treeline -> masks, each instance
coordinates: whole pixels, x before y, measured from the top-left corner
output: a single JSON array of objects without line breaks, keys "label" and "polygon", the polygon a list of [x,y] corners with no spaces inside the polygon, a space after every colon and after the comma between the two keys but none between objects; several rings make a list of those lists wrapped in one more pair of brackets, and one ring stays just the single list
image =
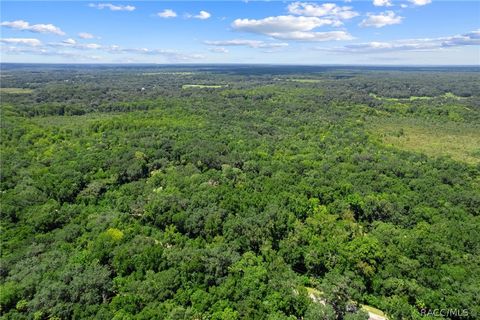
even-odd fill
[{"label": "treeline", "polygon": [[[141,101],[163,98],[183,98],[193,96],[203,96],[207,99],[210,94],[220,91],[247,90],[268,86],[281,89],[310,87],[321,92],[316,98],[318,103],[327,104],[332,100],[355,104],[365,104],[371,107],[382,106],[385,101],[371,97],[407,99],[414,97],[426,97],[433,98],[440,103],[454,103],[479,108],[480,82],[477,73],[467,69],[462,72],[444,70],[440,71],[408,70],[343,69],[319,68],[321,72],[309,73],[295,73],[293,68],[274,68],[270,67],[258,68],[252,74],[252,68],[244,67],[217,68],[211,67],[184,69],[180,68],[116,67],[106,68],[84,67],[70,68],[59,66],[50,70],[35,69],[29,70],[27,65],[15,72],[6,67],[2,76],[2,87],[28,89],[32,93],[2,93],[2,104],[7,105],[14,105],[15,112],[28,116],[63,115],[76,115],[94,112],[123,111],[135,110],[134,106],[127,107],[126,104],[137,104]],[[182,85],[222,85],[222,88],[210,89],[209,88],[182,90]],[[452,102],[451,97],[462,98]],[[300,82],[305,79],[312,82]]]}]

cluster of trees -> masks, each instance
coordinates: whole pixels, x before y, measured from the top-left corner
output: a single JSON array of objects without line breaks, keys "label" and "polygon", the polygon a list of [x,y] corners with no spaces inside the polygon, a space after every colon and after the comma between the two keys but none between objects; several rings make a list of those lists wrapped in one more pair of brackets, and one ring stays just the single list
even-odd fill
[{"label": "cluster of trees", "polygon": [[[323,94],[315,97],[317,103],[327,104],[334,100],[349,104],[365,104],[371,107],[382,107],[385,103],[378,99],[372,97],[372,94],[382,97],[403,99],[411,97],[426,97],[435,98],[436,103],[444,105],[450,101],[444,97],[448,94],[463,98],[454,102],[463,107],[473,105],[480,107],[477,94],[480,83],[476,72],[479,68],[442,68],[431,70],[423,70],[419,68],[403,68],[399,70],[386,68],[375,68],[371,69],[343,67],[278,67],[266,66],[253,68],[246,66],[162,67],[103,67],[81,66],[73,67],[60,65],[42,68],[28,65],[9,65],[3,67],[2,86],[8,88],[23,88],[32,90],[31,94],[4,94],[1,101],[6,105],[15,105],[14,112],[25,116],[78,115],[93,112],[128,112],[134,110],[144,110],[149,108],[149,101],[164,98],[185,98],[199,95],[193,90],[180,90],[184,84],[225,85],[224,89],[251,89],[268,85],[275,87],[303,88],[307,87],[321,90]],[[201,93],[207,100],[212,92],[220,90],[204,88]],[[291,80],[307,80],[305,82]]]},{"label": "cluster of trees", "polygon": [[[51,76],[52,83],[37,86],[39,92],[51,91],[52,102],[63,98],[69,104],[72,89],[59,83],[66,74],[79,73],[84,87],[99,87],[98,92],[117,92],[132,82],[147,88],[149,80],[161,82],[173,77],[177,83],[208,78],[211,83],[230,82],[229,88],[181,90],[176,84],[161,90],[169,93],[157,98],[131,89],[122,93],[132,101],[108,101],[108,94],[98,99],[111,109],[90,109],[87,104],[84,115],[41,116],[34,112],[44,103],[32,101],[32,97],[8,96],[2,104],[1,175],[2,228],[0,310],[4,319],[300,319],[368,319],[360,304],[379,307],[393,319],[422,319],[421,309],[468,309],[467,319],[476,319],[480,313],[480,192],[480,166],[386,147],[368,132],[364,122],[383,116],[415,117],[427,121],[452,121],[439,105],[426,100],[402,101],[417,111],[406,112],[389,100],[372,104],[356,101],[357,91],[343,69],[325,73],[323,82],[299,82],[272,80],[271,75],[242,75],[246,70],[209,70],[207,76],[194,68],[198,75],[167,73],[139,77],[137,69],[111,69],[91,70],[64,69],[43,71],[25,69],[9,70],[18,85]],[[445,97],[445,108],[455,108],[463,117],[455,120],[459,126],[480,115],[480,110],[467,99],[455,102],[463,107],[449,106]],[[428,76],[444,84],[453,75],[478,99],[480,92],[467,83],[478,74],[443,72],[445,79],[434,73]],[[378,71],[357,72],[354,76],[376,84],[380,93],[386,82]],[[403,73],[390,73],[392,86],[407,79]],[[88,91],[77,99],[89,101]],[[321,77],[306,72],[301,77]],[[321,297],[312,299],[313,288]],[[366,94],[358,99],[376,99]]]}]

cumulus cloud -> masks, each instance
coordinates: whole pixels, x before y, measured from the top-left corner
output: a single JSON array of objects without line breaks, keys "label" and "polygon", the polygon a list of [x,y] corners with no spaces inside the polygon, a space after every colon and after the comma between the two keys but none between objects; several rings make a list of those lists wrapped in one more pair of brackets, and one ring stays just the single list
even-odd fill
[{"label": "cumulus cloud", "polygon": [[315,3],[299,2],[295,2],[288,5],[287,10],[292,14],[313,17],[325,17],[330,19],[337,20],[337,24],[341,23],[341,20],[345,20],[350,19],[359,15],[358,13],[352,10],[352,7],[346,6],[339,6],[333,3],[325,3],[320,5]]},{"label": "cumulus cloud", "polygon": [[96,37],[92,34],[85,32],[80,32],[79,34],[78,32],[78,37],[82,39],[92,39]]},{"label": "cumulus cloud", "polygon": [[157,13],[157,17],[158,16],[162,18],[173,18],[177,17],[177,13],[174,11],[170,9],[166,9],[162,11]]},{"label": "cumulus cloud", "polygon": [[57,27],[52,24],[35,24],[31,25],[29,22],[22,20],[16,20],[14,21],[6,21],[1,23],[0,25],[6,27],[17,30],[24,31],[28,31],[38,33],[50,33],[58,35],[66,35],[61,29]]},{"label": "cumulus cloud", "polygon": [[40,40],[33,38],[2,38],[4,39],[0,39],[0,42],[8,44],[18,45],[22,45],[34,47],[41,46],[42,44]]},{"label": "cumulus cloud", "polygon": [[373,0],[373,5],[376,6],[391,6],[393,5],[391,1],[389,0]]},{"label": "cumulus cloud", "polygon": [[277,39],[286,40],[309,41],[347,40],[354,39],[348,32],[342,31],[320,32],[311,31],[318,27],[328,25],[334,25],[336,21],[332,20],[315,17],[295,16],[290,15],[288,16],[281,16],[269,17],[257,20],[253,19],[237,19],[232,23],[232,27],[234,30],[254,33],[266,35]]},{"label": "cumulus cloud", "polygon": [[387,11],[382,13],[377,14],[369,13],[367,14],[367,18],[363,20],[360,24],[360,26],[365,27],[371,27],[380,28],[389,25],[393,25],[402,23],[403,17],[399,16],[397,16],[395,12],[391,11]]},{"label": "cumulus cloud", "polygon": [[292,32],[276,34],[272,35],[278,39],[288,40],[305,41],[334,41],[351,40],[355,38],[345,31],[339,31],[317,32],[308,32],[296,31]]},{"label": "cumulus cloud", "polygon": [[309,31],[317,27],[328,25],[332,25],[334,22],[328,19],[321,19],[317,17],[308,17],[287,15],[289,16],[275,16],[262,19],[235,19],[231,26],[236,30],[241,31],[256,33],[268,35],[281,33],[299,31]]},{"label": "cumulus cloud", "polygon": [[442,47],[464,46],[473,45],[480,45],[480,29],[476,29],[478,30],[471,31],[471,32],[442,39]]},{"label": "cumulus cloud", "polygon": [[97,4],[91,3],[90,2],[89,7],[100,9],[108,9],[112,11],[134,11],[136,8],[134,6],[130,5],[116,5],[109,3],[99,3]]},{"label": "cumulus cloud", "polygon": [[213,41],[204,41],[205,44],[212,46],[246,46],[252,48],[279,48],[288,46],[288,44],[286,43],[274,42],[266,42],[258,40],[238,39],[231,39],[233,40]]},{"label": "cumulus cloud", "polygon": [[352,44],[337,48],[320,48],[320,50],[354,53],[367,53],[399,51],[430,51],[449,48],[452,47],[469,46],[480,45],[480,29],[463,34],[445,37],[431,38],[409,39],[399,40],[387,42],[371,42]]},{"label": "cumulus cloud", "polygon": [[62,42],[69,45],[75,45],[76,43],[76,41],[74,39],[70,38],[68,39],[62,41]]},{"label": "cumulus cloud", "polygon": [[96,50],[97,49],[101,49],[102,47],[102,45],[94,43],[87,43],[89,44],[84,44],[80,45],[81,48],[92,49]]},{"label": "cumulus cloud", "polygon": [[209,19],[211,16],[212,15],[208,12],[203,10],[199,12],[200,13],[196,15],[193,17],[197,19],[204,20]]},{"label": "cumulus cloud", "polygon": [[432,2],[431,0],[409,0],[411,3],[417,6],[423,6],[428,4]]},{"label": "cumulus cloud", "polygon": [[321,4],[306,2],[295,2],[288,5],[287,9],[290,15],[273,16],[260,19],[235,19],[231,25],[234,30],[265,35],[280,40],[308,41],[350,40],[354,38],[346,31],[335,31],[321,32],[314,29],[324,26],[337,27],[341,26],[344,20],[350,19],[359,15],[357,12],[353,11],[351,7],[345,6],[339,6],[333,3],[327,3]]},{"label": "cumulus cloud", "polygon": [[229,50],[223,47],[216,47],[214,48],[210,48],[209,51],[216,53],[225,53],[223,54],[229,53]]}]

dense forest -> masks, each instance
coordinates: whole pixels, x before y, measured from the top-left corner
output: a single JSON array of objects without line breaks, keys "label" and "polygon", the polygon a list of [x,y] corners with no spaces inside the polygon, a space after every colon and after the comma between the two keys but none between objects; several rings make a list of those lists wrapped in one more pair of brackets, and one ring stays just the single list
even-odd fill
[{"label": "dense forest", "polygon": [[1,72],[1,221],[0,314],[3,319],[306,319],[426,319],[435,316],[451,319],[480,319],[480,70],[476,67],[440,68],[297,67],[263,66],[88,66],[3,64]]}]

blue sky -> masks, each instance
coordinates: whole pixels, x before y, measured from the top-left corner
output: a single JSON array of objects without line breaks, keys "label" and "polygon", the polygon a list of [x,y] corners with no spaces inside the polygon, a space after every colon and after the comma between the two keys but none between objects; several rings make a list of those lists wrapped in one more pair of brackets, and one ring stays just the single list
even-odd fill
[{"label": "blue sky", "polygon": [[374,64],[409,65],[414,64],[453,65],[480,65],[480,1],[406,0],[342,1],[134,1],[1,1],[1,62],[80,63],[260,63],[283,64]]}]

